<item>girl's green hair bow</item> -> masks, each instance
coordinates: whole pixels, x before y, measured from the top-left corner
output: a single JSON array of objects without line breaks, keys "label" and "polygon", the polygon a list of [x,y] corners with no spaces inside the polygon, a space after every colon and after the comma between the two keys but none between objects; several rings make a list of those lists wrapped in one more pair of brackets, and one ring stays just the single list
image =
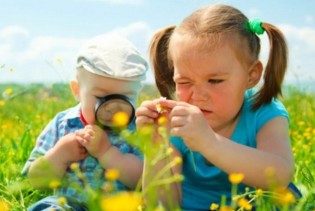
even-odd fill
[{"label": "girl's green hair bow", "polygon": [[248,22],[248,26],[250,31],[257,34],[258,35],[259,35],[263,34],[265,30],[262,27],[262,21],[260,19],[256,18],[257,19],[249,20]]}]

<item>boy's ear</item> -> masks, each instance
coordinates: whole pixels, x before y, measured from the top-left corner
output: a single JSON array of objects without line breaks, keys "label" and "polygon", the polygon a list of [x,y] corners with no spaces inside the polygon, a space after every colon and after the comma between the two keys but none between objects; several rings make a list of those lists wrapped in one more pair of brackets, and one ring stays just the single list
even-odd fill
[{"label": "boy's ear", "polygon": [[249,72],[249,78],[247,88],[251,88],[258,84],[258,83],[260,80],[262,73],[263,69],[263,65],[262,65],[261,61],[258,60],[250,67]]},{"label": "boy's ear", "polygon": [[79,100],[79,85],[77,80],[71,80],[70,82],[70,86],[72,93],[77,100]]}]

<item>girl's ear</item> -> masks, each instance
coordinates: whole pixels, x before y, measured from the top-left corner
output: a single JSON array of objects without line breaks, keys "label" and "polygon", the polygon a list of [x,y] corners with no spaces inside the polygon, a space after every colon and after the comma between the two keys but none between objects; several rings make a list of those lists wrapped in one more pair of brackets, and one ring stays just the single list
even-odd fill
[{"label": "girl's ear", "polygon": [[247,88],[251,88],[257,85],[260,80],[262,73],[263,69],[263,65],[262,65],[261,61],[257,60],[250,68],[249,71],[249,75]]},{"label": "girl's ear", "polygon": [[70,82],[70,86],[72,93],[77,100],[79,100],[79,85],[77,80],[71,80]]}]

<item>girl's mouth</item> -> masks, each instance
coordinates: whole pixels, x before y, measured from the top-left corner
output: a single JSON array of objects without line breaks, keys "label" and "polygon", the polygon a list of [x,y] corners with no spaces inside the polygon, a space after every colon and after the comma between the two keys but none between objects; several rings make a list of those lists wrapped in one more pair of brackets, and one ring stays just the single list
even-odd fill
[{"label": "girl's mouth", "polygon": [[205,115],[209,115],[213,113],[213,112],[209,110],[201,109],[202,113]]}]

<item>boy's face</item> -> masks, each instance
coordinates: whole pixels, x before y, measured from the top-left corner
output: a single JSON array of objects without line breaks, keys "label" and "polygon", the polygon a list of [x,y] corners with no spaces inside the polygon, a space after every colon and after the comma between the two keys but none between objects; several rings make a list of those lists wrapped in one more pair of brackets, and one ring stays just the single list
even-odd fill
[{"label": "boy's face", "polygon": [[115,79],[97,75],[84,70],[78,71],[77,81],[71,81],[71,88],[74,95],[80,100],[81,104],[81,111],[85,119],[88,124],[95,124],[95,106],[100,99],[105,96],[113,94],[120,94],[128,97],[132,101],[133,105],[136,105],[137,101],[138,94],[141,87],[140,82],[128,81]]}]

